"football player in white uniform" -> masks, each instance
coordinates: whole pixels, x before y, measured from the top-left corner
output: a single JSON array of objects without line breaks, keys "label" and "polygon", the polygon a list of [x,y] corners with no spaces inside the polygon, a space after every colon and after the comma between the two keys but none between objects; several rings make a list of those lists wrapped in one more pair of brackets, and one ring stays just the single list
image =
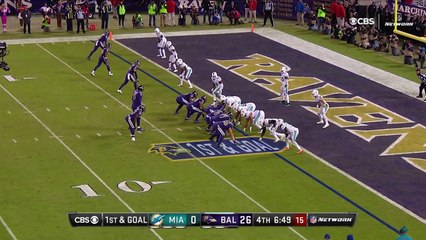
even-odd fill
[{"label": "football player in white uniform", "polygon": [[[286,145],[286,147],[282,150],[286,151],[291,149],[290,148],[289,142],[290,142],[298,149],[297,154],[299,154],[303,152],[302,148],[299,146],[296,140],[299,134],[299,129],[285,122],[279,122],[281,123],[274,128],[276,129],[271,129],[271,132],[276,138],[275,142],[285,139]],[[283,133],[278,133],[277,131],[280,127],[283,131]]]},{"label": "football player in white uniform", "polygon": [[241,113],[244,108],[246,111],[253,112],[256,110],[256,106],[255,103],[249,102],[250,103],[239,104],[237,108],[236,109],[236,113],[235,120],[237,125],[240,125],[241,119],[242,114]]},{"label": "football player in white uniform", "polygon": [[214,101],[222,95],[223,87],[223,82],[220,76],[218,76],[216,72],[212,72],[212,74],[211,79],[213,84],[213,88],[211,89]]},{"label": "football player in white uniform", "polygon": [[286,104],[288,106],[290,105],[289,98],[289,92],[288,94],[289,86],[289,82],[288,84],[289,79],[289,75],[285,67],[282,67],[281,72],[281,84],[282,82],[281,90],[281,94],[282,100],[281,102]]},{"label": "football player in white uniform", "polygon": [[177,72],[178,71],[176,66],[176,62],[178,58],[178,55],[176,50],[171,41],[167,41],[166,44],[166,46],[169,52],[171,53],[168,60],[168,70],[172,71],[172,64],[174,68],[173,72]]},{"label": "football player in white uniform", "polygon": [[232,107],[233,106],[241,104],[241,99],[237,96],[227,96],[221,95],[220,100],[224,102],[227,108],[228,109],[226,109],[229,113]]},{"label": "football player in white uniform", "polygon": [[252,126],[254,125],[260,129],[262,128],[262,125],[265,118],[265,114],[263,110],[247,111],[249,110],[243,109],[242,108],[241,115],[241,116],[245,118],[246,120],[243,131],[246,131],[248,125],[250,133],[252,130]]},{"label": "football player in white uniform", "polygon": [[158,29],[160,28],[155,28],[155,30],[154,30],[157,36],[158,40],[157,46],[158,48],[159,54],[157,56],[162,58],[166,58],[165,49],[167,41],[167,40],[163,33]]},{"label": "football player in white uniform", "polygon": [[180,78],[180,82],[178,86],[180,87],[183,86],[183,81],[185,81],[189,84],[189,88],[193,88],[192,84],[189,78],[192,74],[192,68],[190,67],[185,63],[184,63],[182,59],[178,59],[176,62],[177,67],[181,70],[181,72],[179,76]]},{"label": "football player in white uniform", "polygon": [[317,102],[317,106],[319,109],[318,113],[316,114],[319,116],[320,120],[317,124],[321,124],[325,123],[323,127],[323,128],[327,128],[329,126],[328,119],[326,115],[327,112],[329,108],[329,104],[325,101],[323,97],[320,95],[318,90],[314,89],[312,92],[312,95]]},{"label": "football player in white uniform", "polygon": [[260,139],[259,137],[260,142],[263,138],[265,133],[266,133],[266,129],[270,129],[269,130],[271,134],[271,135],[275,137],[275,140],[279,139],[276,135],[272,134],[275,133],[271,130],[276,129],[277,126],[283,122],[284,122],[283,119],[271,118],[265,118],[261,124],[262,127],[260,132],[261,134]]}]

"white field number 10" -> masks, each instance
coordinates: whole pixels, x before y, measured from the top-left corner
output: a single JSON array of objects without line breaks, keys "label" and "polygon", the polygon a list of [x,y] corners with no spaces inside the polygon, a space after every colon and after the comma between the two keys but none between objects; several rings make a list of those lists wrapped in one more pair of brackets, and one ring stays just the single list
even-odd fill
[{"label": "white field number 10", "polygon": [[[125,192],[132,193],[142,193],[147,192],[151,190],[153,186],[152,185],[167,183],[170,183],[170,181],[160,181],[147,183],[142,181],[132,180],[127,180],[121,182],[117,184],[117,187],[121,190]],[[85,197],[98,197],[100,196],[90,185],[86,184],[81,184],[83,185],[72,186],[72,188],[77,189],[79,189],[84,193]],[[129,187],[128,183],[133,183],[131,184],[137,186],[138,189],[136,189]]]}]

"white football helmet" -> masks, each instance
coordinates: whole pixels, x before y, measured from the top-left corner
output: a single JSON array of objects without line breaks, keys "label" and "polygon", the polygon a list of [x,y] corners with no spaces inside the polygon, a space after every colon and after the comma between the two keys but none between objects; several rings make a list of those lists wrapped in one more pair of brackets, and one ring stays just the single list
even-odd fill
[{"label": "white football helmet", "polygon": [[166,43],[166,47],[170,48],[169,47],[173,44],[172,43],[171,41],[167,41]]},{"label": "white football helmet", "polygon": [[236,110],[240,107],[239,106],[238,102],[234,102],[233,104],[232,102],[231,108],[235,110]]},{"label": "white football helmet", "polygon": [[287,71],[286,67],[282,67],[281,69],[281,73],[286,73]]},{"label": "white football helmet", "polygon": [[154,32],[157,34],[161,33],[160,32],[160,29],[159,28],[155,28]]},{"label": "white football helmet", "polygon": [[243,108],[242,110],[241,108],[241,117],[242,115],[244,118],[247,113],[247,109]]},{"label": "white football helmet", "polygon": [[221,95],[220,98],[221,101],[226,101],[227,97],[225,95]]},{"label": "white football helmet", "polygon": [[216,72],[212,72],[212,76],[211,74],[212,79],[217,77],[218,76]]},{"label": "white football helmet", "polygon": [[313,89],[315,90],[312,90],[312,96],[316,97],[317,96],[319,95],[319,91],[317,89]]},{"label": "white football helmet", "polygon": [[181,59],[177,59],[176,63],[177,65],[181,65],[183,62],[183,60]]}]

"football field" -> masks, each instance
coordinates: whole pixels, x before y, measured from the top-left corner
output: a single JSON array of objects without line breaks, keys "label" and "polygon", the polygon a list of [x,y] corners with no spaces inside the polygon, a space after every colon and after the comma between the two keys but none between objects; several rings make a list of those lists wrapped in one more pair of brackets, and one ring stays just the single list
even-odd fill
[{"label": "football field", "polygon": [[[0,78],[0,220],[0,239],[188,239],[321,239],[325,233],[330,233],[334,239],[346,239],[346,235],[353,234],[356,239],[394,239],[397,235],[396,230],[405,225],[414,239],[421,239],[426,235],[425,224],[405,211],[354,181],[309,153],[310,149],[297,156],[295,147],[286,152],[279,150],[284,146],[267,139],[262,148],[258,140],[257,129],[252,132],[235,131],[240,150],[238,154],[219,155],[214,144],[211,150],[198,153],[194,148],[189,156],[180,158],[178,153],[159,150],[158,146],[173,146],[175,151],[186,151],[178,148],[196,142],[209,142],[205,123],[194,124],[192,120],[185,121],[183,108],[179,115],[173,115],[176,108],[175,97],[190,90],[177,87],[177,77],[160,66],[151,55],[156,53],[155,39],[112,41],[112,53],[108,57],[114,76],[110,76],[103,65],[98,69],[94,78],[90,73],[97,61],[99,49],[89,62],[86,58],[93,47],[92,41],[78,41],[17,45],[8,45],[12,52],[6,59],[11,68],[10,72],[2,72],[2,75],[12,75],[16,82]],[[153,229],[137,227],[71,227],[68,217],[69,212],[331,212],[352,212],[358,214],[355,227],[244,227],[233,229],[203,229],[196,227],[181,229]],[[132,84],[128,84],[120,95],[116,90],[122,82],[129,66],[136,58],[141,61],[140,81],[145,86],[143,101],[147,108],[142,121],[145,131],[136,135],[136,142],[131,142],[124,117],[131,112]],[[206,90],[211,70],[194,66],[194,83],[200,97]],[[182,42],[179,54],[195,57],[191,61],[209,61],[196,48],[186,51]],[[292,107],[315,120],[311,113],[299,105],[297,92]],[[421,187],[420,183],[408,190],[414,200],[424,200],[424,195],[416,196],[417,187]],[[144,54],[140,49],[130,50],[132,41],[138,41],[139,47],[152,52]],[[250,94],[265,98],[260,92],[262,88],[250,88]],[[305,129],[302,146],[309,141],[309,129]],[[349,159],[358,152],[344,152]],[[225,62],[216,61],[215,66],[225,66]],[[332,151],[333,146],[324,146]],[[344,144],[347,139],[339,139]]]}]

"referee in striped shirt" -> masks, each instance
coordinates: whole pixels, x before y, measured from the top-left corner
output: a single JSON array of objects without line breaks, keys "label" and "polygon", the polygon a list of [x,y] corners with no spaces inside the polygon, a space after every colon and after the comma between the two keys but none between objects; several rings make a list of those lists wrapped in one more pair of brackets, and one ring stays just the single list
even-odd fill
[{"label": "referee in striped shirt", "polygon": [[[418,77],[421,81],[421,83],[419,87],[419,96],[418,94],[417,98],[421,98],[423,97],[422,92],[424,89],[425,93],[425,97],[426,95],[426,74],[422,73],[420,68],[417,67],[416,69],[416,73]],[[426,98],[423,100],[426,101]]]},{"label": "referee in striped shirt", "polygon": [[271,23],[272,27],[274,26],[273,17],[274,4],[273,3],[271,0],[266,0],[265,4],[264,5],[263,11],[264,15],[264,23],[262,27],[266,26],[267,18],[269,18]]}]

